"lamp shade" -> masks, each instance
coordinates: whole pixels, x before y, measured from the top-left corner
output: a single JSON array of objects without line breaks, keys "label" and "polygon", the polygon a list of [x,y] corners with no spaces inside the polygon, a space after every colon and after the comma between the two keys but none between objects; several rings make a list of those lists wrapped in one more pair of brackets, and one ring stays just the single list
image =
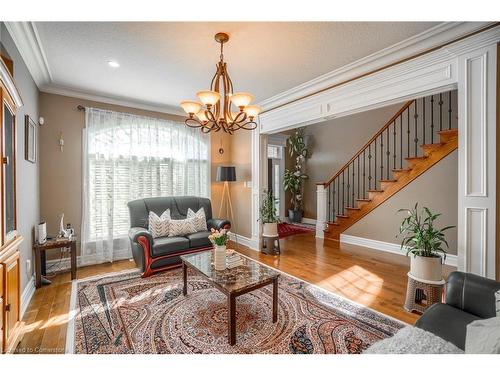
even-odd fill
[{"label": "lamp shade", "polygon": [[216,181],[219,182],[232,181],[236,181],[236,176],[235,167],[233,166],[220,166],[217,168]]}]

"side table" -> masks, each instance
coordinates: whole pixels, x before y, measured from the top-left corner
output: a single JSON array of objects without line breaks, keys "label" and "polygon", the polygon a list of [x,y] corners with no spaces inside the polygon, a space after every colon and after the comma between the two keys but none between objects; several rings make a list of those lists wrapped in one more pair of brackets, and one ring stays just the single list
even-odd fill
[{"label": "side table", "polygon": [[47,240],[44,244],[35,243],[33,247],[35,254],[35,284],[36,288],[41,288],[42,268],[42,254],[47,250],[57,248],[70,248],[71,262],[71,278],[72,280],[76,279],[77,264],[76,253],[76,237],[70,238],[59,238]]},{"label": "side table", "polygon": [[275,255],[280,254],[280,249],[279,236],[262,236],[262,251],[263,253],[271,255]]},{"label": "side table", "polygon": [[[422,313],[431,305],[442,301],[443,290],[446,282],[444,279],[437,281],[424,280],[416,278],[408,272],[408,280],[406,298],[404,308],[410,312],[416,311]],[[426,303],[423,303],[424,299]]]}]

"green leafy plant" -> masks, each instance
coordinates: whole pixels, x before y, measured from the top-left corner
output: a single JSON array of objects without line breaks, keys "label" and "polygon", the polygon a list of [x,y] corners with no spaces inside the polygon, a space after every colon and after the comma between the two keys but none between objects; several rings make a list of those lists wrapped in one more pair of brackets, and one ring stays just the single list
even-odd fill
[{"label": "green leafy plant", "polygon": [[301,173],[300,169],[293,171],[286,169],[284,175],[284,191],[290,191],[292,196],[290,200],[294,210],[300,210],[302,207],[302,189],[303,181],[309,177],[305,174]]},{"label": "green leafy plant", "polygon": [[290,201],[295,212],[303,208],[303,184],[305,180],[309,178],[308,175],[302,172],[303,164],[310,155],[310,153],[306,145],[304,128],[299,128],[293,135],[288,138],[289,150],[289,154],[296,157],[294,169],[295,170],[285,169],[284,178],[284,190],[291,192],[292,197]]},{"label": "green leafy plant", "polygon": [[279,223],[279,218],[276,212],[276,204],[277,200],[273,196],[272,192],[265,192],[260,209],[260,220],[264,223]]},{"label": "green leafy plant", "polygon": [[415,256],[430,257],[439,257],[441,253],[446,259],[446,252],[444,245],[448,248],[448,244],[445,238],[444,232],[449,229],[454,228],[454,226],[448,226],[441,229],[434,228],[434,222],[441,214],[436,214],[426,207],[419,211],[418,208],[418,202],[413,209],[401,209],[397,212],[406,212],[407,216],[403,220],[399,230],[399,235],[405,235],[401,244],[401,249],[406,248],[406,255],[411,254]]}]

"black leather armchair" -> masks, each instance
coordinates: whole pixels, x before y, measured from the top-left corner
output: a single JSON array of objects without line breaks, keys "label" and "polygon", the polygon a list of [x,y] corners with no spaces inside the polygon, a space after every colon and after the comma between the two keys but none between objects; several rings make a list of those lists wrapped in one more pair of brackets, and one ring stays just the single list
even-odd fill
[{"label": "black leather armchair", "polygon": [[460,349],[465,350],[466,326],[473,321],[481,319],[487,319],[496,316],[495,299],[495,294],[500,288],[500,282],[485,278],[477,275],[455,271],[450,274],[447,281],[445,303],[440,303],[430,306],[415,324],[416,327],[426,330],[452,343]]},{"label": "black leather armchair", "polygon": [[[160,197],[135,200],[128,203],[131,226],[129,233],[134,261],[143,272],[142,276],[146,277],[156,272],[179,266],[181,262],[180,255],[207,250],[212,246],[208,238],[211,229],[231,228],[229,220],[212,218],[212,211],[210,199],[188,196],[184,197]],[[153,238],[148,229],[149,223],[149,212],[153,210],[159,217],[166,209],[170,209],[172,219],[185,219],[189,208],[196,212],[202,207],[204,208],[207,221],[207,231],[198,232],[184,236]]]}]

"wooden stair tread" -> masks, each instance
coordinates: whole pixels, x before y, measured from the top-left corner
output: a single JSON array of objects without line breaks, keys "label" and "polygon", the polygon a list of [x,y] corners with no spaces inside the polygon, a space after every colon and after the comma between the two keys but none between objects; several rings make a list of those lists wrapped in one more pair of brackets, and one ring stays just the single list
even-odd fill
[{"label": "wooden stair tread", "polygon": [[441,147],[444,143],[433,143],[429,144],[426,144],[420,145],[420,147],[425,148],[437,148]]},{"label": "wooden stair tread", "polygon": [[331,221],[327,222],[328,225],[338,226],[340,225],[336,222],[329,222]]},{"label": "wooden stair tread", "polygon": [[385,190],[368,189],[370,190],[366,190],[369,192],[376,193],[380,193],[384,191]]},{"label": "wooden stair tread", "polygon": [[446,130],[442,130],[437,132],[439,134],[450,135],[457,134],[458,136],[458,129],[450,129]]},{"label": "wooden stair tread", "polygon": [[392,169],[392,172],[407,172],[411,171],[411,168],[404,168],[400,169]]},{"label": "wooden stair tread", "polygon": [[356,207],[344,207],[348,210],[360,210],[360,208]]},{"label": "wooden stair tread", "polygon": [[349,216],[345,215],[336,215],[337,218],[345,218],[345,219],[349,218]]},{"label": "wooden stair tread", "polygon": [[369,202],[372,200],[370,199],[360,198],[355,200],[358,200],[356,201],[365,202]]},{"label": "wooden stair tread", "polygon": [[403,158],[408,161],[417,160],[421,160],[429,158],[426,156],[418,156],[416,157],[409,157]]},{"label": "wooden stair tread", "polygon": [[397,182],[397,180],[395,179],[383,179],[379,180],[379,182]]}]

